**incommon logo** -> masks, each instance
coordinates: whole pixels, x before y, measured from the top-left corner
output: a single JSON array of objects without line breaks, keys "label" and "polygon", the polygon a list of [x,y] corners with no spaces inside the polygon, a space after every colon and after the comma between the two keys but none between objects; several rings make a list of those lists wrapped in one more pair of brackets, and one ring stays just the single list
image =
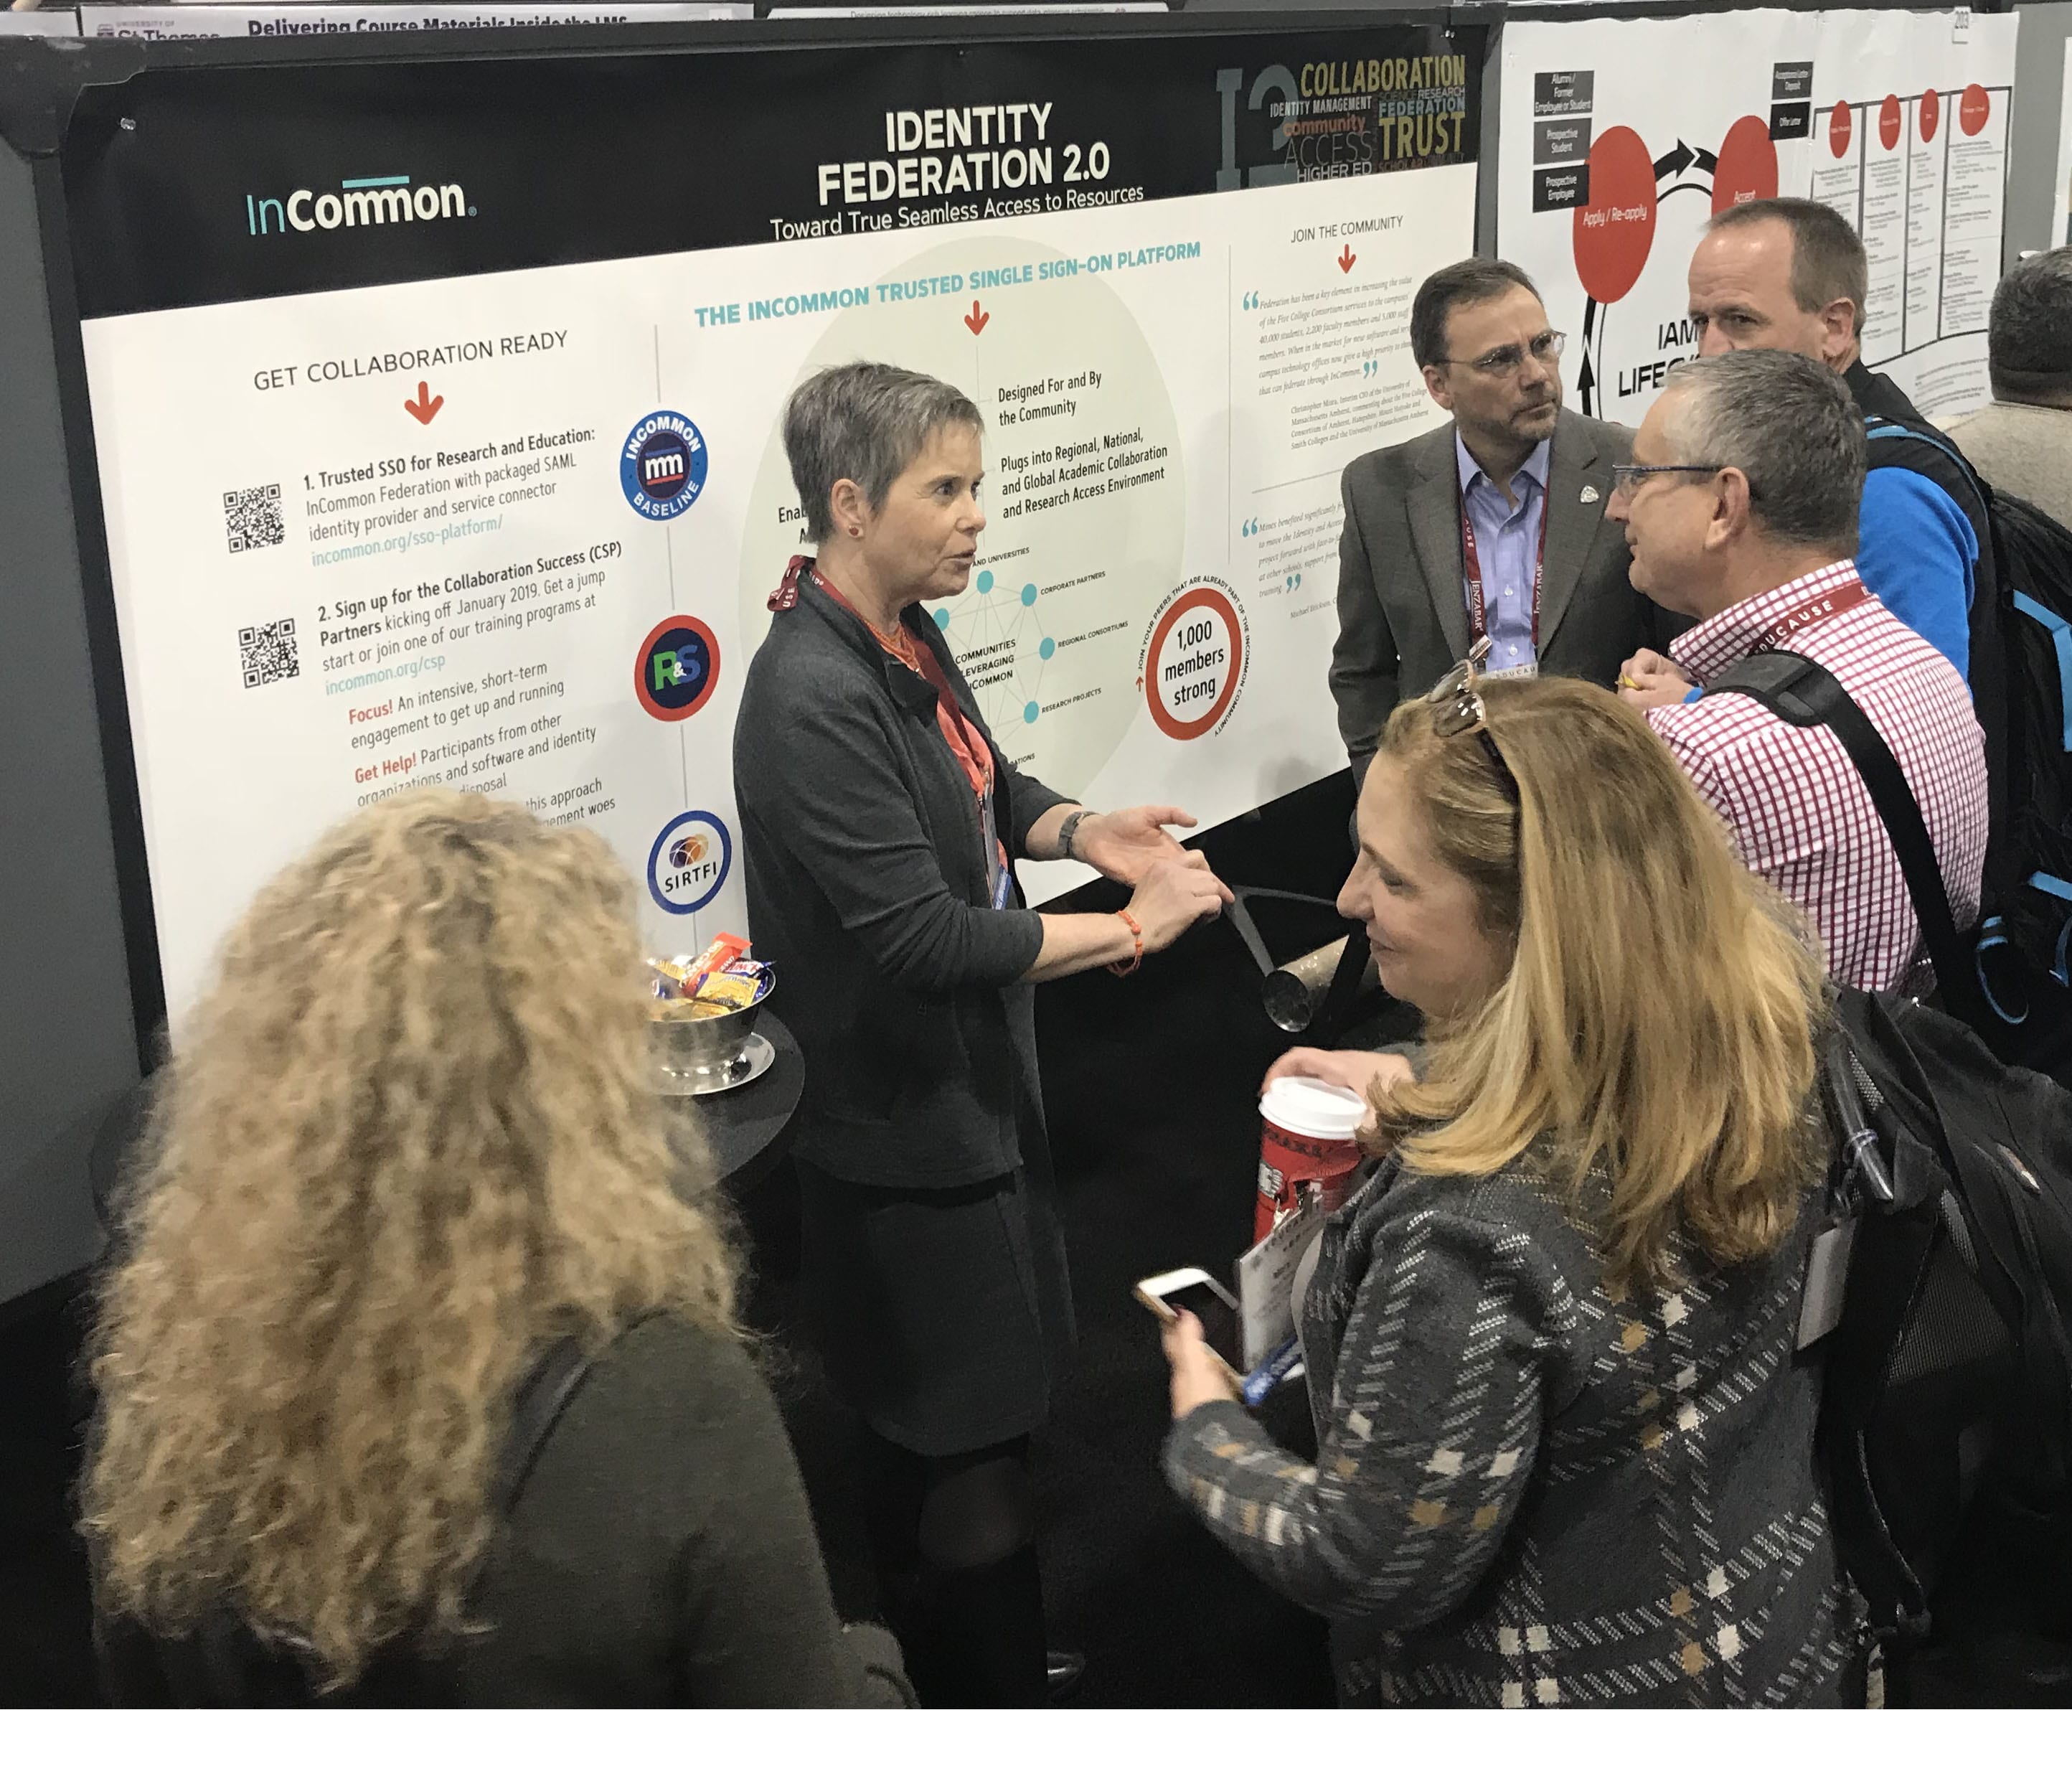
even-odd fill
[{"label": "incommon logo", "polygon": [[336,192],[298,189],[285,199],[246,196],[248,232],[253,236],[290,231],[306,232],[472,217],[476,213],[459,184],[414,184],[408,175],[343,179]]}]

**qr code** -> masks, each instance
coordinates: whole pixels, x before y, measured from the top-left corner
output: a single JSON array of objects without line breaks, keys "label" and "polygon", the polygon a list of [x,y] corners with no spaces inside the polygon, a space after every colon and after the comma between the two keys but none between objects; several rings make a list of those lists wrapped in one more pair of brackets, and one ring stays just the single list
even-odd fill
[{"label": "qr code", "polygon": [[280,484],[275,484],[224,494],[224,505],[228,550],[233,554],[280,544],[285,540]]},{"label": "qr code", "polygon": [[291,617],[274,623],[240,628],[238,634],[244,686],[251,688],[297,678],[299,673],[295,622]]}]

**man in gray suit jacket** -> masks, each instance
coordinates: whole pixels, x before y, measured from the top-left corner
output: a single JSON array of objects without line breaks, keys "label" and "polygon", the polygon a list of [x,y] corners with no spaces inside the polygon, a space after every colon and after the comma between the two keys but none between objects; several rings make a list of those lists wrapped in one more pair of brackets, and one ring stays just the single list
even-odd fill
[{"label": "man in gray suit jacket", "polygon": [[1469,260],[1433,274],[1413,299],[1409,340],[1431,396],[1453,421],[1407,443],[1357,457],[1345,468],[1338,602],[1340,627],[1330,676],[1341,730],[1358,782],[1400,698],[1425,693],[1486,632],[1490,673],[1545,672],[1614,684],[1622,661],[1656,632],[1646,603],[1627,583],[1630,554],[1617,526],[1603,521],[1614,464],[1629,460],[1633,432],[1563,408],[1559,360],[1564,336],[1551,329],[1537,291],[1523,270],[1500,261]]}]

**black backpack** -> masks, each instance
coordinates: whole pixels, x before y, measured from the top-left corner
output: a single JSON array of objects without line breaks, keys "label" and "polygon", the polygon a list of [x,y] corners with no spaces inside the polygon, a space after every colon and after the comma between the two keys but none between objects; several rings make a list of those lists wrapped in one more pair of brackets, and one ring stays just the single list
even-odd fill
[{"label": "black backpack", "polygon": [[2003,1066],[1971,1032],[1909,999],[1840,991],[1823,1069],[1838,1150],[1823,1226],[1809,1266],[1799,1344],[1818,1344],[1826,1367],[1818,1442],[1841,1559],[1866,1600],[1881,1654],[1888,1703],[2072,1704],[2072,1094],[2037,1073]]},{"label": "black backpack", "polygon": [[2072,1050],[2072,533],[2032,504],[1989,487],[1947,437],[1918,422],[1866,415],[1871,466],[1904,466],[1927,474],[1955,467],[1967,517],[1977,526],[1973,505],[1985,513],[1979,587],[1971,613],[1971,688],[1987,741],[1992,818],[1984,877],[1984,916],[1978,930],[1964,932],[1991,1020],[1979,1029],[2002,1056],[2060,1073]]},{"label": "black backpack", "polygon": [[[1776,649],[1738,661],[1707,685],[1707,693],[1738,693],[1757,701],[1777,717],[1801,727],[1826,727],[1842,743],[1870,796],[1895,851],[1934,972],[1939,1004],[1983,1037],[2003,1061],[2022,1063],[2072,1085],[2072,994],[2065,976],[2065,938],[2072,938],[2072,922],[2059,943],[2055,970],[2036,967],[2012,945],[2006,911],[1989,913],[1970,929],[1958,929],[1931,838],[1898,761],[1873,723],[1828,670],[1802,654]],[[2040,871],[2029,882],[2029,897],[2053,904],[2059,881]],[[1984,896],[1992,903],[1992,850],[1989,842]],[[2072,914],[2072,901],[2058,908]]]}]

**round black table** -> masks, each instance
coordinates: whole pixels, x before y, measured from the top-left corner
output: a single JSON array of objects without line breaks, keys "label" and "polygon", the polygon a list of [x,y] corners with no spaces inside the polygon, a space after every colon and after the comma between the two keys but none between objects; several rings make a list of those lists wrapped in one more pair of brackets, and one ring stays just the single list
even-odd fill
[{"label": "round black table", "polygon": [[770,1041],[776,1054],[769,1069],[754,1080],[724,1092],[697,1096],[664,1098],[669,1106],[700,1126],[713,1155],[717,1180],[739,1196],[760,1183],[784,1156],[795,1137],[806,1062],[793,1035],[775,1015],[765,1008],[756,1022],[756,1032]]},{"label": "round black table", "polygon": [[[740,1196],[761,1182],[784,1156],[795,1135],[804,1077],[804,1058],[795,1039],[779,1018],[766,1009],[758,1019],[757,1031],[771,1041],[777,1054],[769,1069],[754,1081],[721,1093],[689,1098],[664,1097],[668,1106],[693,1118],[703,1132],[714,1160],[716,1180]],[[113,1229],[125,1163],[140,1135],[147,1098],[146,1084],[140,1081],[119,1096],[104,1117],[88,1155],[89,1181],[95,1211],[103,1229]]]}]

